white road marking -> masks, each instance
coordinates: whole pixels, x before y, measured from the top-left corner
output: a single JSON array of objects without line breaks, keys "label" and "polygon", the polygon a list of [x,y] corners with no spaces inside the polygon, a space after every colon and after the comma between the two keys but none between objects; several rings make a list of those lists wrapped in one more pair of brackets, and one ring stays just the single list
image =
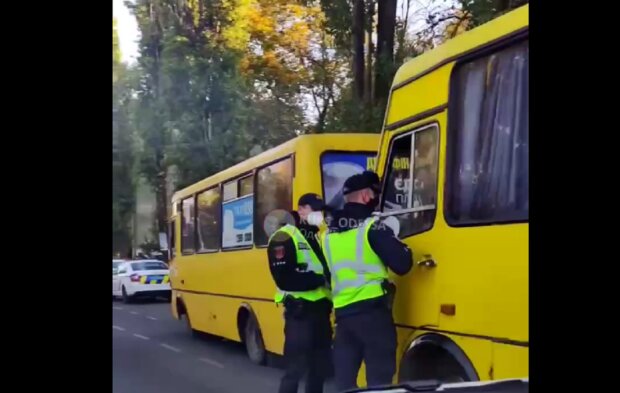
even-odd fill
[{"label": "white road marking", "polygon": [[149,340],[150,338],[146,336],[134,333],[133,336],[134,336],[141,339],[145,340]]},{"label": "white road marking", "polygon": [[130,314],[137,315],[139,315],[139,312],[134,311],[130,311]]},{"label": "white road marking", "polygon": [[157,318],[151,316],[147,316],[148,319],[153,320],[157,320]]},{"label": "white road marking", "polygon": [[181,349],[174,347],[164,343],[162,343],[159,345],[165,348],[178,353],[181,352]]},{"label": "white road marking", "polygon": [[116,330],[123,331],[127,330],[126,329],[122,327],[114,325],[112,325],[112,328]]},{"label": "white road marking", "polygon": [[114,306],[113,309],[118,310],[123,310],[123,308],[122,307]]},{"label": "white road marking", "polygon": [[199,360],[208,364],[217,367],[222,368],[226,367],[224,365],[218,362],[208,358],[199,358]]}]

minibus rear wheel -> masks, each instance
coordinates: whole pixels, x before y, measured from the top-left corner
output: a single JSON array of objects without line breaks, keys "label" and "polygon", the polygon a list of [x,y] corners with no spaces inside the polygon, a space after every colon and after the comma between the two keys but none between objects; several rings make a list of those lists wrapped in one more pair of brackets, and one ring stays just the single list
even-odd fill
[{"label": "minibus rear wheel", "polygon": [[258,323],[254,315],[250,313],[247,318],[244,330],[244,343],[249,357],[252,363],[259,365],[266,364],[267,354],[262,337],[262,335]]}]

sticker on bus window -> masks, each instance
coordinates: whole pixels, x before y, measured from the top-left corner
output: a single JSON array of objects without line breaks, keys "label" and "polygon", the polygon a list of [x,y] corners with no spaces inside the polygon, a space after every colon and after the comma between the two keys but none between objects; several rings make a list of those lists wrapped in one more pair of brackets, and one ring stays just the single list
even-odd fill
[{"label": "sticker on bus window", "polygon": [[253,195],[249,195],[229,202],[222,203],[223,215],[222,232],[222,244],[223,248],[236,247],[240,247],[252,245],[253,239]]}]

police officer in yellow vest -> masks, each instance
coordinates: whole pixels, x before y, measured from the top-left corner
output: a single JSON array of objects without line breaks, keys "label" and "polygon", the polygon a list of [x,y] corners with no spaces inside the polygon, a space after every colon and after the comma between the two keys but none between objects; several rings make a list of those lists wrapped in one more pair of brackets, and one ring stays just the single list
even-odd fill
[{"label": "police officer in yellow vest", "polygon": [[270,270],[277,287],[275,302],[284,305],[285,332],[284,356],[286,364],[286,370],[280,384],[279,393],[297,393],[300,380],[307,374],[305,393],[322,393],[324,380],[329,370],[332,335],[330,316],[332,307],[329,289],[329,274],[317,234],[319,225],[323,220],[322,211],[325,207],[323,202],[317,194],[305,194],[298,200],[298,210],[291,212],[295,220],[295,225],[288,224],[283,226],[270,237],[268,248]]},{"label": "police officer in yellow vest", "polygon": [[340,392],[357,387],[356,378],[363,360],[366,366],[367,386],[391,384],[396,368],[396,331],[393,320],[391,306],[395,288],[388,280],[388,268],[400,276],[410,271],[413,263],[411,250],[398,239],[391,227],[371,216],[378,204],[380,191],[380,182],[376,173],[367,171],[348,178],[343,187],[345,202],[343,209],[334,213],[330,222],[329,231],[322,239],[323,250],[331,273],[332,298],[336,320],[336,335],[334,343],[334,361],[336,385]]}]

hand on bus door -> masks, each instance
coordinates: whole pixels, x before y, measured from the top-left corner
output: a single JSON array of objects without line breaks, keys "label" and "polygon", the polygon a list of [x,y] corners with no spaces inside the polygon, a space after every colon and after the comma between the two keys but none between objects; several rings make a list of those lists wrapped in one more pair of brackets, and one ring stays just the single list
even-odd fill
[{"label": "hand on bus door", "polygon": [[391,229],[397,238],[400,231],[400,223],[397,218],[393,216],[389,216],[382,221],[384,225],[385,225]]}]

